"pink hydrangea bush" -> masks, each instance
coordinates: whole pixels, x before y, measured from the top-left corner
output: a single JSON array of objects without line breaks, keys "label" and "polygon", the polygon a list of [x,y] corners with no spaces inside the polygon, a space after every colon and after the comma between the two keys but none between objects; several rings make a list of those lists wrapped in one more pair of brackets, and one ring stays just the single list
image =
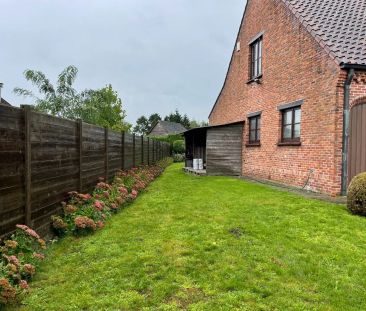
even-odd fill
[{"label": "pink hydrangea bush", "polygon": [[[125,171],[119,171],[110,185],[101,177],[92,194],[82,194],[74,191],[69,193],[69,201],[62,203],[63,211],[62,215],[52,216],[52,224],[56,234],[60,236],[67,234],[82,235],[90,234],[103,228],[107,219],[135,200],[140,194],[144,192],[149,184],[161,174],[166,167],[173,162],[169,159],[165,159],[152,166],[142,166]],[[46,244],[37,232],[25,225],[20,224],[16,226],[16,231],[11,237],[0,244],[0,306],[16,301],[19,296],[29,290],[29,282],[36,273],[39,265],[45,258],[44,252],[46,248]]]},{"label": "pink hydrangea bush", "polygon": [[171,164],[171,160],[163,160],[152,166],[144,166],[136,167],[126,171],[118,171],[112,183],[107,183],[103,178],[99,178],[99,181],[94,190],[91,194],[81,194],[75,191],[69,193],[70,197],[68,201],[63,203],[63,212],[62,216],[53,216],[52,220],[55,233],[60,236],[70,233],[76,236],[90,234],[99,229],[103,228],[107,219],[135,200],[147,187],[152,181],[160,175],[167,166]]},{"label": "pink hydrangea bush", "polygon": [[16,232],[3,242],[0,247],[0,306],[10,303],[15,302],[21,294],[28,291],[29,287],[28,283],[35,274],[39,265],[45,258],[44,252],[46,248],[46,244],[44,240],[40,238],[37,232],[25,225],[20,224],[16,226]]}]

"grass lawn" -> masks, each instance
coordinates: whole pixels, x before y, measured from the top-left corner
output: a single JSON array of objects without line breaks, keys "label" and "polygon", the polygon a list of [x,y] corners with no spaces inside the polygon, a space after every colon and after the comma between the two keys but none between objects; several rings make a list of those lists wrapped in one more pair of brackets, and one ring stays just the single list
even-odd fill
[{"label": "grass lawn", "polygon": [[264,186],[224,177],[198,177],[186,175],[181,171],[181,165],[172,165],[134,204],[114,217],[103,230],[90,237],[80,239],[68,238],[50,247],[48,257],[31,286],[32,292],[16,310],[253,310],[366,310],[366,219],[350,215],[343,206],[326,203],[275,190]]}]

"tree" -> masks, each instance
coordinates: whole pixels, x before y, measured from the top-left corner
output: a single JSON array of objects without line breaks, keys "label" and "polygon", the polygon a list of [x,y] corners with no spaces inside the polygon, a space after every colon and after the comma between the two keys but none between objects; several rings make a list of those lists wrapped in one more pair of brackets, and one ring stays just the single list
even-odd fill
[{"label": "tree", "polygon": [[191,129],[201,127],[208,126],[208,122],[204,121],[200,121],[192,120],[190,122],[190,127]]},{"label": "tree", "polygon": [[98,90],[88,90],[78,93],[73,87],[78,71],[75,66],[68,66],[58,77],[55,88],[42,72],[28,69],[24,73],[25,79],[38,88],[38,93],[43,97],[36,97],[32,91],[19,88],[14,88],[14,93],[18,95],[35,99],[35,109],[48,114],[73,120],[80,118],[84,121],[93,124],[110,128],[116,130],[129,130],[132,126],[124,121],[126,114],[122,107],[122,102],[117,93],[110,85]]},{"label": "tree", "polygon": [[78,71],[76,67],[72,66],[68,66],[58,77],[57,83],[55,88],[41,71],[29,70],[28,68],[24,73],[25,79],[31,82],[33,86],[37,86],[39,94],[43,95],[43,98],[38,97],[31,91],[19,88],[14,89],[15,94],[35,99],[35,109],[55,116],[73,119],[78,116],[77,113],[80,107],[80,97],[72,86],[77,76]]},{"label": "tree", "polygon": [[182,121],[183,119],[181,115],[178,110],[177,108],[174,113],[171,113],[163,119],[166,121],[173,122],[182,124]]},{"label": "tree", "polygon": [[181,123],[186,129],[190,129],[190,123],[191,123],[186,113],[182,119]]},{"label": "tree", "polygon": [[161,116],[157,113],[153,113],[155,114],[151,114],[148,120],[149,122],[150,127],[149,131],[151,131],[154,126],[160,121],[162,120]]},{"label": "tree", "polygon": [[82,103],[80,111],[80,118],[85,122],[109,128],[118,131],[130,131],[131,125],[124,121],[126,114],[122,107],[122,102],[117,92],[113,90],[112,86],[110,85],[98,90],[87,90],[82,93]]},{"label": "tree", "polygon": [[133,128],[133,132],[140,135],[146,135],[150,130],[150,125],[149,121],[145,116],[141,116],[141,117],[137,119],[135,127]]},{"label": "tree", "polygon": [[146,116],[141,116],[141,117],[137,119],[136,124],[133,130],[136,133],[142,135],[146,135],[150,133],[150,132],[157,123],[157,122],[161,120],[161,118],[159,114],[158,113],[154,113],[149,116],[149,118],[144,117]]}]

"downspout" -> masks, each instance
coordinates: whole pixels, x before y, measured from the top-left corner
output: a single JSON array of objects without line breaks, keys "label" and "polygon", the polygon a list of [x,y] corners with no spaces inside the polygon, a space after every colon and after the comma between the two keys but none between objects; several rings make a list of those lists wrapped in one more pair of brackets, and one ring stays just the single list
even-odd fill
[{"label": "downspout", "polygon": [[350,116],[350,91],[352,82],[355,72],[355,71],[352,67],[348,72],[347,78],[344,85],[344,98],[343,121],[343,128],[342,151],[342,182],[341,193],[343,196],[347,195],[348,181],[348,160],[349,138]]}]

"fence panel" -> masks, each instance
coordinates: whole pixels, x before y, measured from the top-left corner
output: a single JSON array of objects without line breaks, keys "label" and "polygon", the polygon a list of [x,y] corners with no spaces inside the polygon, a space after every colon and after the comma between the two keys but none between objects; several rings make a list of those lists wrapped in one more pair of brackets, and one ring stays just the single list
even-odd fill
[{"label": "fence panel", "polygon": [[24,177],[24,112],[19,109],[0,105],[0,236],[13,229],[16,223],[25,223],[25,200]]},{"label": "fence panel", "polygon": [[83,123],[83,127],[82,140],[83,138],[82,147],[82,180],[83,192],[87,192],[93,188],[98,181],[100,177],[105,177],[105,130],[104,128],[91,125]]},{"label": "fence panel", "polygon": [[150,164],[149,163],[149,147],[148,142],[149,144],[149,138],[145,137],[143,139],[143,155],[144,155],[143,159],[143,163],[146,165]]},{"label": "fence panel", "polygon": [[48,218],[60,208],[59,204],[65,197],[65,193],[78,189],[78,161],[79,157],[78,152],[77,124],[75,122],[37,113],[31,113],[30,136],[31,172],[31,185],[30,189],[31,205],[31,225],[38,228],[42,226],[45,218]]},{"label": "fence panel", "polygon": [[66,199],[69,191],[90,192],[98,182],[100,177],[107,177],[110,182],[119,169],[129,169],[135,165],[153,163],[168,155],[169,146],[165,143],[127,133],[116,132],[100,127],[77,121],[66,120],[32,111],[29,106],[22,109],[0,105],[0,237],[12,231],[17,223],[25,223],[42,232],[46,232],[49,227],[51,215],[56,214],[61,210],[60,202]]},{"label": "fence panel", "polygon": [[138,166],[142,164],[142,144],[141,137],[139,136],[135,136],[135,166]]},{"label": "fence panel", "polygon": [[109,181],[113,180],[113,178],[117,171],[119,171],[121,168],[122,154],[121,149],[122,151],[122,133],[115,132],[111,131],[112,132],[109,132],[108,155],[108,159],[109,163],[108,165],[109,169],[108,175],[109,177]]},{"label": "fence panel", "polygon": [[133,167],[133,135],[128,133],[126,133],[125,136],[125,147],[124,145],[125,153],[125,169],[129,169]]}]

